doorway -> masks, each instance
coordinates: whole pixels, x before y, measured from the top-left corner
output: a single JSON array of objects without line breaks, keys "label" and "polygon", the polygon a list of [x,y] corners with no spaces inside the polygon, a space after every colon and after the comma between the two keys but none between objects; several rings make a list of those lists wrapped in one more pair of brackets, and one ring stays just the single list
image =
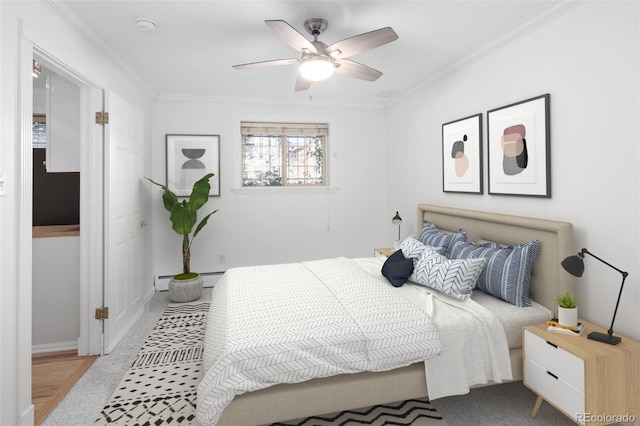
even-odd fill
[{"label": "doorway", "polygon": [[[33,110],[33,90],[32,71],[34,58],[57,74],[72,82],[80,88],[80,132],[82,142],[79,149],[80,161],[80,211],[79,260],[79,327],[76,352],[81,355],[103,355],[113,349],[143,311],[145,302],[153,293],[151,274],[147,269],[150,264],[142,246],[150,247],[142,232],[146,221],[142,220],[148,198],[142,177],[144,161],[145,136],[145,113],[129,101],[96,83],[36,45],[23,36],[20,40],[18,117],[20,121],[16,191],[19,195],[17,208],[21,213],[18,223],[17,238],[18,293],[17,394],[18,404],[24,424],[32,424],[33,414],[31,383],[33,273],[32,232],[33,161],[32,142]],[[110,71],[95,72],[93,65],[80,59],[76,65],[91,70],[105,87],[110,80]],[[97,319],[98,312],[106,313],[102,307],[111,300],[109,320]],[[98,122],[97,112],[110,111],[109,125]],[[140,105],[146,100],[138,98]]]},{"label": "doorway", "polygon": [[[77,289],[71,297],[76,307],[70,307],[65,319],[67,325],[74,320],[75,345],[80,356],[102,354],[102,323],[93,319],[91,307],[101,306],[103,302],[103,262],[102,258],[103,226],[102,201],[103,171],[103,131],[100,126],[91,125],[91,116],[103,108],[103,90],[97,85],[45,52],[33,46],[32,51],[33,60],[65,86],[75,88],[74,101],[76,105],[75,112],[79,117],[77,133],[80,140],[74,153],[65,155],[74,159],[71,165],[48,164],[51,170],[56,170],[65,173],[67,178],[74,174],[78,178],[79,194],[78,213],[79,223],[73,224],[66,231],[76,235],[76,246],[65,239],[58,240],[69,246],[67,250],[77,250],[78,255],[70,257],[75,261],[77,270],[76,283],[67,284],[66,292],[69,296],[73,286]],[[33,176],[33,162],[24,161],[24,175]],[[72,345],[73,338],[70,334],[65,336],[58,336],[58,341],[67,346]],[[36,294],[37,289],[32,277],[32,304],[41,296]],[[33,181],[28,186],[25,181],[24,191],[33,197]],[[37,111],[31,102],[32,109],[29,113],[29,118]],[[34,270],[37,266],[33,257],[31,263]],[[24,146],[23,153],[33,148]],[[52,159],[49,154],[46,159],[49,163]],[[34,307],[33,320],[37,314]],[[49,107],[45,102],[45,109]]]},{"label": "doorway", "polygon": [[34,56],[33,89],[33,132],[32,136],[33,152],[32,219],[33,223],[32,262],[32,352],[38,354],[64,351],[77,350],[80,326],[79,286],[80,232],[80,87],[41,64],[38,58]]}]

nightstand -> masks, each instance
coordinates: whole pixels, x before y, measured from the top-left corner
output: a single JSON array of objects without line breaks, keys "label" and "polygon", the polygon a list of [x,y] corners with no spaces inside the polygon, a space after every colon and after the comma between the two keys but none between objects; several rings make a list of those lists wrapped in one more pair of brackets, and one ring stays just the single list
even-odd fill
[{"label": "nightstand", "polygon": [[587,335],[593,331],[607,331],[586,321],[580,320],[585,326],[584,332],[579,337],[546,331],[548,325],[542,324],[524,327],[524,384],[538,395],[531,416],[535,418],[543,399],[579,424],[604,425],[620,422],[629,422],[637,426],[640,413],[640,343],[622,335],[622,342],[617,345],[611,345],[587,339]]},{"label": "nightstand", "polygon": [[379,256],[389,257],[395,250],[392,248],[375,248],[374,251],[374,257],[381,257]]}]

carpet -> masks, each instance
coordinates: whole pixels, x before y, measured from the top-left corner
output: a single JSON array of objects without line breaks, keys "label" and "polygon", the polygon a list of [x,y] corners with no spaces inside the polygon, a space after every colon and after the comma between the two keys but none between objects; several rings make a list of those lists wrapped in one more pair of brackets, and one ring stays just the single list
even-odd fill
[{"label": "carpet", "polygon": [[[197,386],[202,378],[202,358],[206,320],[209,307],[209,302],[196,301],[188,303],[169,304],[162,314],[154,328],[143,344],[134,361],[101,411],[94,425],[198,425],[195,415]],[[424,398],[375,406],[278,423],[272,426],[375,425],[447,426],[445,422],[428,400]]]}]

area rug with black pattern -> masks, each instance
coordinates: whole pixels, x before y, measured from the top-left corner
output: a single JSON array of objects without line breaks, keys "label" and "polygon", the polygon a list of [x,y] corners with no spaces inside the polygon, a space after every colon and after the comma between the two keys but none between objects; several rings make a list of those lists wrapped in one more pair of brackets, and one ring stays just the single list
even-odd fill
[{"label": "area rug with black pattern", "polygon": [[[195,416],[197,386],[203,376],[202,358],[206,320],[210,302],[197,301],[188,303],[169,304],[146,340],[132,364],[96,420],[94,425],[199,425]],[[273,424],[273,426],[378,425],[447,426],[445,422],[428,400],[424,398],[351,410]]]}]

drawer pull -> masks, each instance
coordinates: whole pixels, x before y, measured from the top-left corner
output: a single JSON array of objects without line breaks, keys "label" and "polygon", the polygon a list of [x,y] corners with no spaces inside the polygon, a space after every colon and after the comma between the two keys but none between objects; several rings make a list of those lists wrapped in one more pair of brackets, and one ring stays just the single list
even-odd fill
[{"label": "drawer pull", "polygon": [[558,380],[558,376],[557,376],[554,374],[548,371],[547,370],[547,374],[551,376],[555,379]]},{"label": "drawer pull", "polygon": [[557,349],[558,347],[557,345],[552,343],[548,341],[546,341],[547,344]]}]

